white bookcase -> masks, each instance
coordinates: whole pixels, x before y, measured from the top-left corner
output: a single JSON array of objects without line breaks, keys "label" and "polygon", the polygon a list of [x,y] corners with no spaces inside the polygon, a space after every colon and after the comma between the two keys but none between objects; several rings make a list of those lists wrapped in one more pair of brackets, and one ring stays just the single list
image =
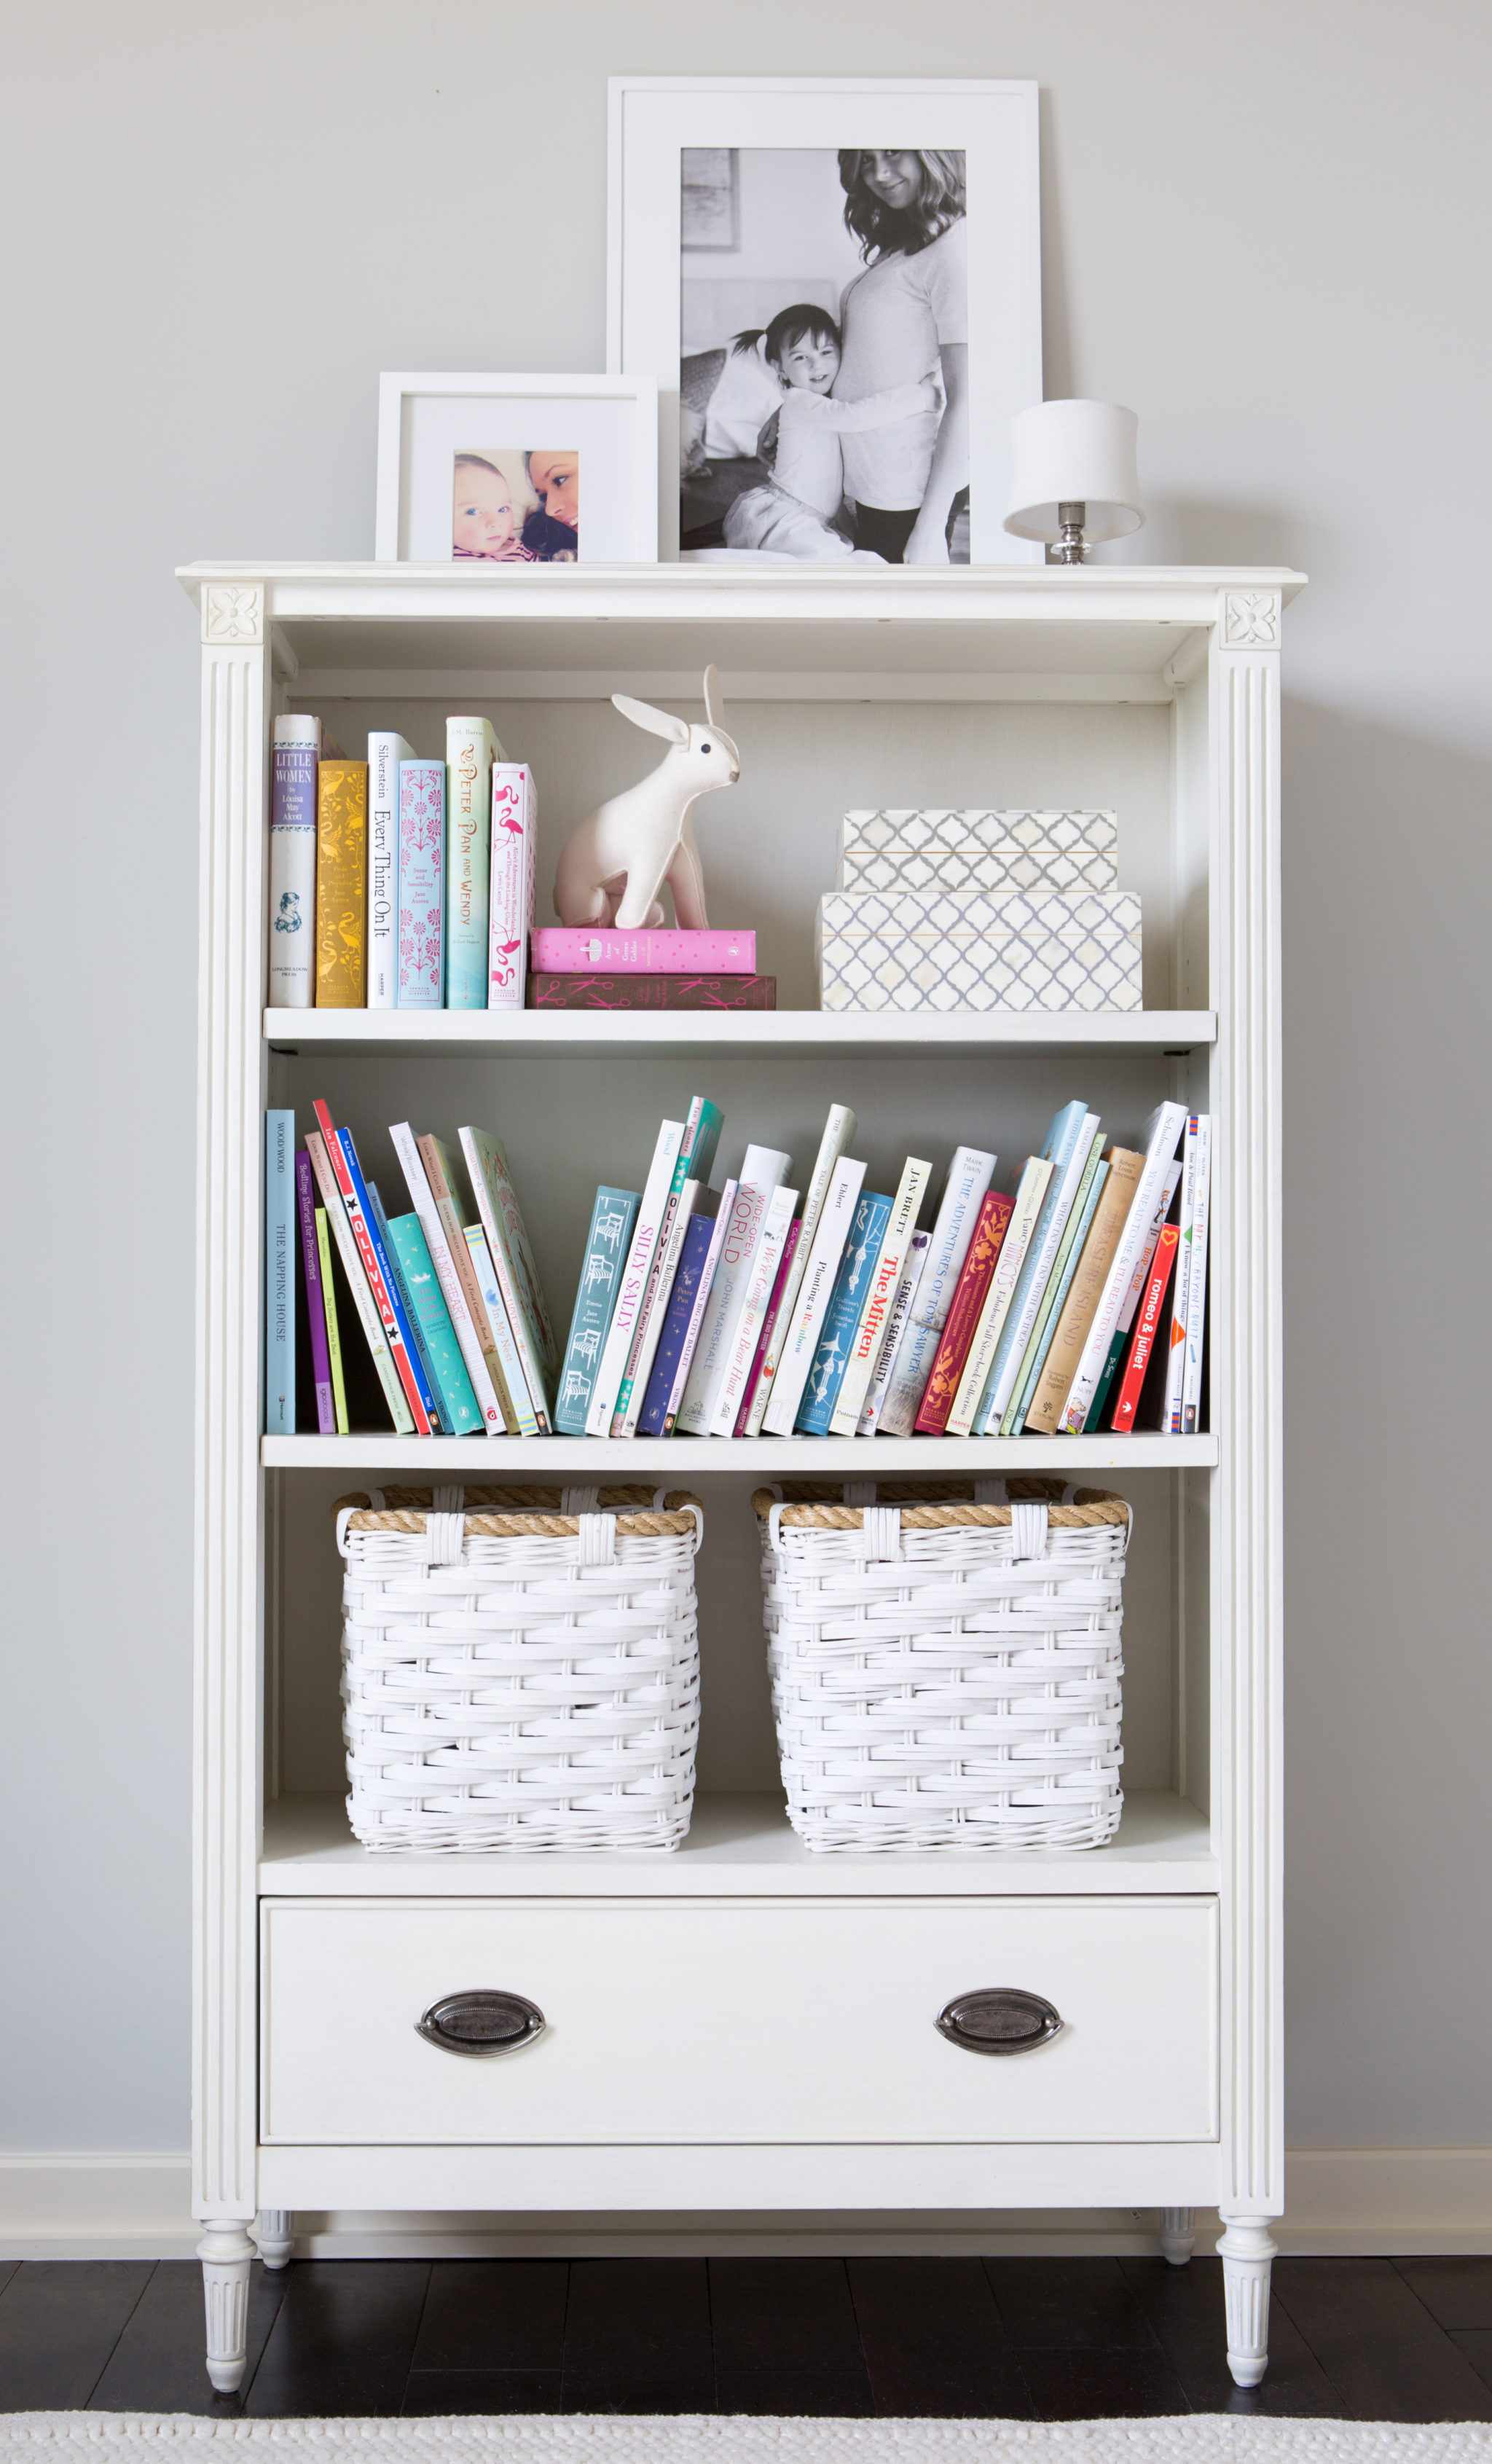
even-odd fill
[{"label": "white bookcase", "polygon": [[[214,2385],[242,2377],[249,2262],[285,2263],[297,2211],[356,2211],[776,2218],[1117,2206],[1156,2210],[1166,2255],[1185,2261],[1198,2206],[1221,2211],[1229,2362],[1244,2386],[1264,2371],[1271,2220],[1281,2214],[1279,658],[1293,573],[1125,568],[859,571],[197,564],[181,577],[201,610],[203,682],[197,1386],[194,2173]],[[853,1104],[872,1168],[972,1140],[1018,1165],[1059,1103],[1080,1093],[1123,1136],[1172,1092],[1215,1115],[1208,1427],[1193,1439],[641,1442],[261,1437],[262,1110],[324,1096],[386,1187],[385,1125],[486,1123],[504,1135],[554,1314],[566,1321],[592,1191],[642,1170],[658,1122],[698,1090],[724,1106],[727,1146],[750,1134],[809,1158],[830,1100]],[[911,1467],[1110,1473],[1137,1511],[1126,1608],[1126,1818],[1112,1847],[1084,1854],[956,1858],[810,1855],[786,1826],[771,1744],[749,1489],[785,1472],[867,1477]],[[690,1839],[673,1857],[372,1857],[351,1840],[341,1798],[334,1497],[384,1477],[594,1480],[622,1469],[703,1495],[701,1787]],[[270,718],[279,709],[318,711],[350,753],[376,723],[438,755],[449,710],[485,710],[540,781],[542,897],[564,831],[648,759],[606,698],[695,699],[707,659],[720,668],[743,781],[700,813],[713,914],[758,929],[758,965],[780,980],[776,1013],[450,1015],[264,1010]],[[823,1016],[813,1007],[812,924],[846,806],[1116,806],[1123,884],[1144,894],[1146,1010],[1136,1014]],[[553,2025],[520,2063],[453,2061],[413,2033],[428,2001],[482,1983],[529,1993]],[[1046,1993],[1068,2023],[1056,2042],[1016,2061],[970,2061],[932,2027],[952,1994],[1000,1983]]]}]

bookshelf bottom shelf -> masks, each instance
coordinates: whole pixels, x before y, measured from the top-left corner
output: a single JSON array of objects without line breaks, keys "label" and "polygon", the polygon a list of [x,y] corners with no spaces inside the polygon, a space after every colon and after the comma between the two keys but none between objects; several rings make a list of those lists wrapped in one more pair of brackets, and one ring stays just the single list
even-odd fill
[{"label": "bookshelf bottom shelf", "polygon": [[261,1896],[585,1898],[787,1896],[945,1897],[1215,1893],[1220,1881],[1206,1815],[1174,1792],[1149,1791],[1130,1794],[1116,1839],[1105,1849],[1053,1853],[891,1854],[819,1853],[806,1848],[790,1827],[778,1792],[701,1793],[689,1835],[673,1854],[392,1854],[369,1852],[354,1841],[341,1796],[330,1793],[283,1796],[266,1806],[258,1884]]}]

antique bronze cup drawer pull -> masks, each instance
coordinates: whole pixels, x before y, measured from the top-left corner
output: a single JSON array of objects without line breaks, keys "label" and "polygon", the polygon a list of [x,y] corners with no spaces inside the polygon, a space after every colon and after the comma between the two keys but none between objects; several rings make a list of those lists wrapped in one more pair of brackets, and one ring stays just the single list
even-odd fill
[{"label": "antique bronze cup drawer pull", "polygon": [[1055,2007],[1041,1996],[1017,1989],[992,1989],[957,1996],[946,2006],[934,2024],[951,2043],[982,2055],[1006,2056],[1023,2053],[1052,2040],[1064,2025]]},{"label": "antique bronze cup drawer pull", "polygon": [[428,2009],[416,2024],[417,2033],[428,2042],[450,2052],[465,2056],[484,2057],[508,2053],[535,2040],[546,2026],[544,2015],[537,2005],[518,1994],[495,1991],[475,1991],[447,1995]]}]

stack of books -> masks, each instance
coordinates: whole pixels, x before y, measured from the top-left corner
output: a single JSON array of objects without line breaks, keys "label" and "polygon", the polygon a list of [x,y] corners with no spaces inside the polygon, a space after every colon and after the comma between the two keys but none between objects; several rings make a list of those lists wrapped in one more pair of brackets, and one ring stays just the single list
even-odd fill
[{"label": "stack of books", "polygon": [[1117,824],[1109,811],[882,810],[849,812],[842,823],[837,887],[820,901],[817,929],[821,1007],[825,1010],[1137,1010],[1143,1006],[1141,907],[1138,897],[1117,887]]},{"label": "stack of books", "polygon": [[403,736],[385,730],[369,734],[366,760],[344,759],[319,720],[293,714],[273,722],[269,984],[270,1005],[290,1008],[521,1009],[524,1003],[528,935],[534,913],[538,799],[529,766],[508,761],[489,721],[475,716],[447,719],[445,759],[420,760]]},{"label": "stack of books", "polygon": [[318,1430],[347,1433],[352,1320],[396,1430],[425,1434],[640,1437],[985,1437],[1152,1429],[1191,1436],[1202,1425],[1211,1119],[1161,1104],[1133,1148],[1113,1144],[1081,1098],[1062,1108],[1008,1193],[996,1188],[996,1155],[960,1145],[931,1210],[932,1161],[910,1155],[889,1193],[867,1189],[849,1108],[831,1106],[810,1172],[800,1189],[788,1153],[753,1142],[718,1189],[711,1182],[724,1118],[709,1098],[694,1096],[683,1119],[663,1121],[640,1188],[597,1188],[565,1345],[557,1346],[501,1143],[486,1132],[462,1128],[457,1149],[400,1123],[389,1132],[412,1207],[390,1221],[345,1129],[335,1129],[323,1103],[299,1155],[290,1111],[267,1114],[266,1424],[273,1435],[296,1429],[297,1317]]},{"label": "stack of books", "polygon": [[614,927],[541,928],[532,932],[528,1004],[532,1008],[643,1010],[775,1009],[776,979],[756,973],[756,935],[750,931],[625,930]]}]

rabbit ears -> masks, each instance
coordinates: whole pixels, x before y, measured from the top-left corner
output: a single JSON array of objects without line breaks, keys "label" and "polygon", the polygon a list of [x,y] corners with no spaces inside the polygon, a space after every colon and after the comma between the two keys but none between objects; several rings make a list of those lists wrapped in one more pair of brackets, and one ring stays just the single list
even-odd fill
[{"label": "rabbit ears", "polygon": [[[686,721],[625,693],[616,693],[611,696],[614,707],[635,724],[678,745],[689,743],[690,730]],[[718,673],[712,664],[704,672],[704,701],[709,723],[717,730],[724,731],[724,707]]]},{"label": "rabbit ears", "polygon": [[686,745],[690,739],[690,730],[687,722],[625,693],[614,693],[611,697],[615,708],[636,725],[669,740],[676,745]]}]

